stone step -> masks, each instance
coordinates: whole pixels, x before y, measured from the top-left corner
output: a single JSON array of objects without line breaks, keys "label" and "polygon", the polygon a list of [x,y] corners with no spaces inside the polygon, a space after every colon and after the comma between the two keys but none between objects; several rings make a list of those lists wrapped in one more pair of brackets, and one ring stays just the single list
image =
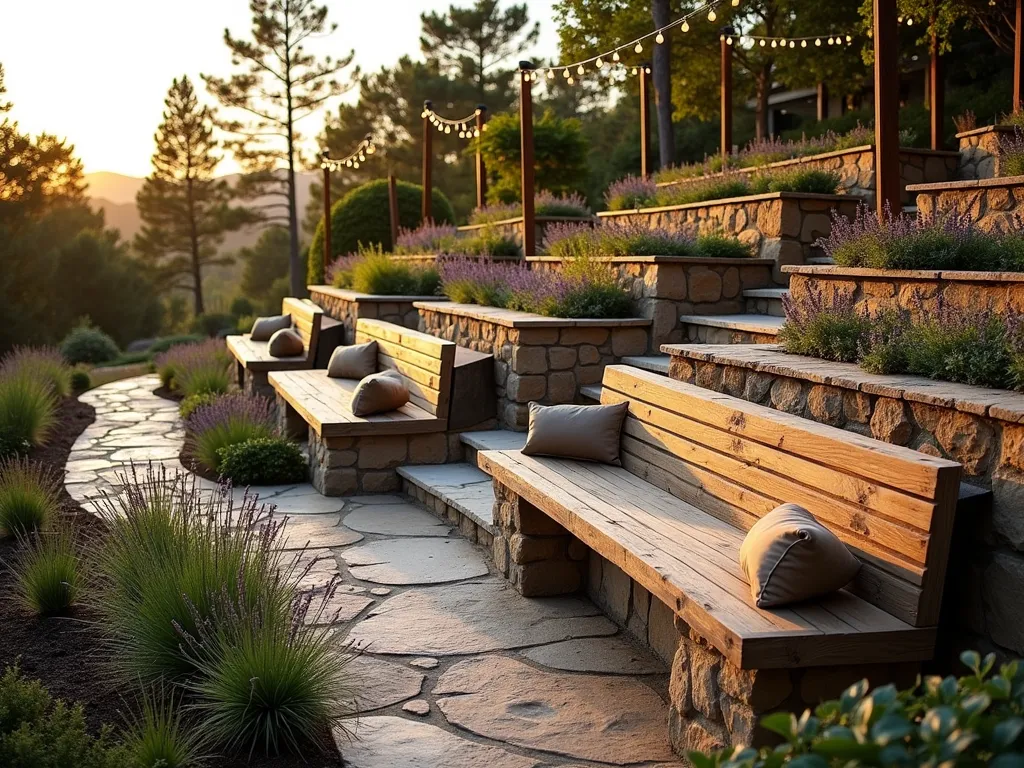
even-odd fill
[{"label": "stone step", "polygon": [[418,465],[398,468],[398,473],[402,479],[404,493],[420,502],[435,515],[458,526],[462,534],[485,547],[490,547],[496,530],[493,519],[494,494],[490,476],[467,462],[437,465]]},{"label": "stone step", "polygon": [[601,398],[602,385],[586,385],[581,387],[579,391],[581,398],[591,401],[594,403],[599,403]]},{"label": "stone step", "polygon": [[789,294],[789,289],[781,287],[750,289],[743,291],[743,295],[745,302],[745,310],[747,314],[757,314],[785,317],[783,298]]},{"label": "stone step", "polygon": [[465,461],[473,466],[477,466],[476,458],[479,451],[492,450],[507,450],[522,449],[526,441],[526,433],[507,430],[486,430],[463,433],[460,438],[465,448]]},{"label": "stone step", "polygon": [[764,343],[774,343],[785,318],[764,314],[733,314],[731,315],[684,315],[680,317],[686,343],[739,344]]},{"label": "stone step", "polygon": [[626,356],[621,359],[622,364],[628,365],[648,371],[664,375],[668,375],[670,359],[669,355],[650,355],[646,356]]}]

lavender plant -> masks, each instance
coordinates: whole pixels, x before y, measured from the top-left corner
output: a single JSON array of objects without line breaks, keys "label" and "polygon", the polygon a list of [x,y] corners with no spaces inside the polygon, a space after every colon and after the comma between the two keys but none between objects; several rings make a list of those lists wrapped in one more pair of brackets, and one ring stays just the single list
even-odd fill
[{"label": "lavender plant", "polygon": [[229,368],[231,359],[222,340],[210,339],[199,342],[176,345],[156,357],[154,361],[162,386],[186,397],[206,393],[224,393],[229,390],[231,382]]},{"label": "lavender plant", "polygon": [[[576,193],[558,195],[543,189],[535,195],[535,216],[587,218],[591,213],[584,197]],[[469,224],[484,224],[522,217],[522,203],[498,203],[476,209],[470,214]]]},{"label": "lavender plant", "polygon": [[235,392],[219,398],[211,403],[197,407],[185,422],[186,430],[185,453],[209,471],[220,472],[222,459],[222,449],[256,439],[274,437],[277,431],[272,403],[266,398],[239,392]]},{"label": "lavender plant", "polygon": [[999,158],[999,176],[1006,177],[1024,175],[1024,127],[1024,118],[1021,123],[1015,126],[1013,138],[1009,139],[1005,138],[1000,139]]},{"label": "lavender plant", "polygon": [[656,198],[658,189],[656,184],[653,180],[632,176],[627,176],[610,184],[605,194],[605,199],[608,210],[627,210],[652,206]]}]

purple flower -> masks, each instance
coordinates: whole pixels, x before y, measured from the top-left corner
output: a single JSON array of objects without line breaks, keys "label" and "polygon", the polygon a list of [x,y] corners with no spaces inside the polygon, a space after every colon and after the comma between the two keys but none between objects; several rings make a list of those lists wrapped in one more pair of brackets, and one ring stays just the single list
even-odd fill
[{"label": "purple flower", "polygon": [[233,392],[217,398],[212,403],[196,408],[187,419],[186,426],[189,434],[200,435],[208,431],[236,422],[263,426],[268,432],[273,432],[276,426],[273,407],[269,399],[260,396],[247,394],[243,392]]},{"label": "purple flower", "polygon": [[432,221],[428,221],[416,229],[401,229],[394,247],[395,254],[408,254],[412,255],[442,253],[446,251],[450,245],[458,236],[458,230],[454,225],[442,224],[436,224]]},{"label": "purple flower", "polygon": [[625,210],[643,207],[654,200],[657,190],[654,180],[631,176],[626,177],[612,183],[606,191],[605,197],[609,210]]}]

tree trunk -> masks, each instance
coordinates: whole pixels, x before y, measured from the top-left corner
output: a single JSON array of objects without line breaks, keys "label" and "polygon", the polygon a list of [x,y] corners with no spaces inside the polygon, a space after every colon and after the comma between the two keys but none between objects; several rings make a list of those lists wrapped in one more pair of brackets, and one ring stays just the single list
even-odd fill
[{"label": "tree trunk", "polygon": [[771,81],[772,65],[769,63],[762,66],[756,77],[756,129],[755,136],[757,140],[763,140],[769,138],[768,112],[769,108],[769,99],[771,88]]},{"label": "tree trunk", "polygon": [[193,178],[187,178],[187,198],[190,234],[191,258],[194,298],[194,311],[196,316],[202,315],[205,311],[201,278],[200,248],[194,203],[193,188]]},{"label": "tree trunk", "polygon": [[[658,129],[660,167],[670,167],[675,161],[675,149],[674,128],[672,120],[673,107],[671,101],[671,41],[666,34],[666,43],[659,45],[655,44],[652,59],[652,78],[655,92]],[[660,28],[671,22],[670,0],[652,0],[651,7],[655,28]]]}]

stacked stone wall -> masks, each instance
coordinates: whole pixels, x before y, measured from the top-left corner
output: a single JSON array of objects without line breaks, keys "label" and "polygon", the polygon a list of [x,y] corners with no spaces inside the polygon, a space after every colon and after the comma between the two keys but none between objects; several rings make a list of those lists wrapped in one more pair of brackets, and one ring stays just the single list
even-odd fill
[{"label": "stacked stone wall", "polygon": [[936,214],[957,212],[968,215],[984,231],[1005,232],[1021,229],[1020,217],[1024,214],[1024,176],[954,182],[944,185],[921,185],[911,188],[916,195],[918,211],[929,216]]},{"label": "stacked stone wall", "polygon": [[356,321],[361,318],[376,319],[388,322],[411,329],[417,329],[419,322],[419,315],[412,302],[426,297],[397,297],[392,301],[383,301],[352,292],[342,291],[324,286],[309,286],[311,300],[323,309],[328,316],[342,323],[345,327],[345,344],[354,344]]},{"label": "stacked stone wall", "polygon": [[1000,176],[1001,143],[1014,137],[1014,127],[993,125],[957,134],[960,155],[958,173],[958,177],[963,180],[988,179]]}]

